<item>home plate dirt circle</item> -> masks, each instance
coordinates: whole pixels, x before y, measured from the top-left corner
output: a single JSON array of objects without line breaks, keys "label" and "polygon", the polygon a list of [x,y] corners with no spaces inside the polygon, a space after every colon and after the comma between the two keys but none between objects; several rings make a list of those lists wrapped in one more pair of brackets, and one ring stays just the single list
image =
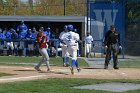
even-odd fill
[{"label": "home plate dirt circle", "polygon": [[42,72],[37,72],[37,71],[33,69],[35,68],[32,66],[0,66],[0,73],[6,73],[15,74],[11,76],[4,76],[0,77],[0,83],[8,82],[23,81],[39,79],[56,78],[83,78],[100,79],[131,79],[135,80],[136,79],[140,79],[140,69],[136,68],[120,68],[119,70],[109,69],[107,70],[103,69],[99,69],[85,68],[83,67],[81,71],[82,72],[77,72],[76,68],[75,70],[74,68],[74,75],[72,75],[69,68],[68,67],[64,67],[52,66],[52,70],[49,72],[46,71],[46,67],[44,66],[41,67]]}]

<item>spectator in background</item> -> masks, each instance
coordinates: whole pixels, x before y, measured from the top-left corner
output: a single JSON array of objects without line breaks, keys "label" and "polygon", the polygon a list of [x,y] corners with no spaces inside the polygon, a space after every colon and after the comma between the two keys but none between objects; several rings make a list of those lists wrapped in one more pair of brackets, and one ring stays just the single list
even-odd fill
[{"label": "spectator in background", "polygon": [[59,29],[57,28],[56,27],[55,31],[52,32],[51,39],[59,39]]},{"label": "spectator in background", "polygon": [[18,54],[18,43],[19,45],[18,38],[18,33],[13,29],[11,29],[11,39],[14,40],[13,43],[14,47],[14,51],[13,51],[15,56],[19,55]]},{"label": "spectator in background", "polygon": [[55,33],[55,39],[59,39],[59,28],[56,28]]},{"label": "spectator in background", "polygon": [[17,28],[18,35],[19,34],[22,32],[26,32],[27,34],[28,28],[24,23],[24,20],[22,20],[21,23]]},{"label": "spectator in background", "polygon": [[43,32],[44,32],[44,27],[40,27],[39,31],[40,29],[39,33],[40,31]]},{"label": "spectator in background", "polygon": [[[4,28],[3,33],[5,37],[4,39],[6,39],[6,33],[8,29],[6,28]],[[6,41],[4,41],[4,49],[7,49],[6,45]]]},{"label": "spectator in background", "polygon": [[9,41],[6,41],[6,46],[7,52],[8,54],[6,55],[10,55],[13,54],[14,46],[13,47],[13,42],[11,40],[11,31],[12,27],[9,31],[8,29],[6,33],[5,32],[6,39]]},{"label": "spectator in background", "polygon": [[30,28],[27,32],[26,37],[27,43],[26,43],[28,47],[28,53],[26,53],[30,55],[28,56],[33,56],[34,54],[34,43],[36,43],[32,40],[35,39],[35,35]]},{"label": "spectator in background", "polygon": [[36,38],[38,33],[38,32],[34,26],[32,29],[32,31],[35,35]]},{"label": "spectator in background", "polygon": [[[23,30],[24,31],[20,32],[19,37],[19,48],[18,53],[19,55],[23,55],[23,50],[25,47],[25,41],[23,41],[27,38],[26,37],[27,32]],[[23,29],[23,28],[22,27],[22,29]]]},{"label": "spectator in background", "polygon": [[0,55],[2,55],[3,54],[4,44],[5,35],[0,27]]},{"label": "spectator in background", "polygon": [[[35,40],[34,45],[34,52],[36,56],[39,56],[39,51],[37,42]],[[41,30],[39,28],[38,32],[34,26],[32,29],[32,32],[35,36],[36,38],[38,34]],[[40,30],[40,31],[39,32],[39,30]]]},{"label": "spectator in background", "polygon": [[49,26],[43,33],[47,36],[48,40],[50,40],[51,30]]}]

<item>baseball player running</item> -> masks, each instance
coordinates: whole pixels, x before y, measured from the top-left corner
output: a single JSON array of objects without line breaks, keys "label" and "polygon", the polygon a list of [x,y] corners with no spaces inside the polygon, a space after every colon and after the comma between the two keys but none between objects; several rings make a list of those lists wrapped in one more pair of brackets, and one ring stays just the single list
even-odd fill
[{"label": "baseball player running", "polygon": [[46,48],[47,47],[46,43],[47,45],[48,40],[45,34],[42,33],[44,32],[39,32],[37,37],[37,41],[39,45],[39,52],[42,56],[42,60],[34,67],[37,71],[41,71],[39,68],[44,61],[45,63],[46,64],[48,69],[46,70],[49,71],[50,71],[49,58]]},{"label": "baseball player running", "polygon": [[77,42],[79,41],[79,37],[76,37],[78,36],[74,33],[76,32],[73,32],[74,28],[73,25],[68,25],[68,27],[67,28],[69,32],[66,34],[65,33],[65,38],[63,39],[64,43],[66,43],[68,47],[68,52],[71,56],[72,57],[72,61],[70,69],[72,74],[74,74],[74,65],[76,65],[76,68],[79,73],[81,69],[79,68],[77,58]]},{"label": "baseball player running", "polygon": [[63,62],[63,66],[67,66],[65,67],[69,66],[69,54],[67,50],[67,46],[63,41],[65,34],[69,31],[67,29],[67,25],[64,26],[64,31],[61,32],[59,37],[60,41],[60,45],[62,49],[62,54]]}]

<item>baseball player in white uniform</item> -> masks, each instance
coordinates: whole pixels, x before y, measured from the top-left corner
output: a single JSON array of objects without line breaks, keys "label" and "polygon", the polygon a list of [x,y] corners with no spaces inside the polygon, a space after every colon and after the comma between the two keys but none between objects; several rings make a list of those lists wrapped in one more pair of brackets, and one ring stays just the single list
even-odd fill
[{"label": "baseball player in white uniform", "polygon": [[70,69],[72,74],[74,74],[74,65],[76,65],[76,68],[78,72],[81,70],[78,65],[77,56],[77,42],[79,41],[79,37],[76,37],[78,36],[74,33],[76,32],[73,32],[74,28],[73,25],[68,25],[68,27],[67,28],[69,32],[65,34],[65,38],[63,39],[64,43],[66,43],[68,47],[68,52],[71,56],[72,57],[72,61]]},{"label": "baseball player in white uniform", "polygon": [[84,40],[85,41],[86,49],[86,57],[88,58],[90,54],[91,57],[91,49],[93,42],[93,38],[88,31],[87,35]]},{"label": "baseball player in white uniform", "polygon": [[67,50],[67,46],[63,41],[64,38],[66,33],[68,32],[67,27],[67,25],[64,26],[64,31],[61,32],[59,36],[60,41],[60,45],[62,49],[62,54],[63,62],[63,66],[69,66],[69,54]]}]

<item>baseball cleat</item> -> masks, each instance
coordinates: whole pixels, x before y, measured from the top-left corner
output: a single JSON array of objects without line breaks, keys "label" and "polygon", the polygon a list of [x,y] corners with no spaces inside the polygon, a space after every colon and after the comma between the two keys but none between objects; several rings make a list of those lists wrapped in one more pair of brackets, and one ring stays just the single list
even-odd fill
[{"label": "baseball cleat", "polygon": [[118,70],[120,68],[118,67],[114,67],[114,69]]},{"label": "baseball cleat", "polygon": [[104,69],[108,69],[108,66],[106,65],[104,65]]},{"label": "baseball cleat", "polygon": [[66,66],[67,67],[71,66],[67,63]]},{"label": "baseball cleat", "polygon": [[41,71],[38,67],[34,67],[35,70],[37,71]]},{"label": "baseball cleat", "polygon": [[49,69],[48,67],[47,71],[51,71],[50,67]]},{"label": "baseball cleat", "polygon": [[74,70],[71,66],[70,68],[72,76],[74,74]]},{"label": "baseball cleat", "polygon": [[79,72],[82,70],[79,68],[76,70]]},{"label": "baseball cleat", "polygon": [[66,67],[66,63],[65,64],[64,62],[63,67]]}]

